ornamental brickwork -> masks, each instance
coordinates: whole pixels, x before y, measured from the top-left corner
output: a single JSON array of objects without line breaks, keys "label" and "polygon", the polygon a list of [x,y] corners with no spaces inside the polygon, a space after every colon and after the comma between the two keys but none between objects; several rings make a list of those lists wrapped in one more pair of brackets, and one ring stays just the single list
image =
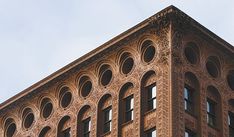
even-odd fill
[{"label": "ornamental brickwork", "polygon": [[[197,137],[229,137],[230,131],[230,115],[234,110],[234,62],[233,58],[234,48],[229,44],[208,30],[174,6],[170,6],[116,37],[77,60],[69,64],[60,70],[35,84],[0,105],[0,136],[7,137],[64,137],[68,136],[75,137],[82,137],[88,134],[93,137],[143,137],[149,135],[150,131],[155,131],[158,137],[184,137],[187,132]],[[192,110],[189,111],[185,110],[185,87],[189,87],[192,92],[190,101]],[[207,103],[211,99],[215,109],[214,116],[209,119],[214,120],[214,124],[208,122]],[[149,99],[150,93],[148,89],[156,86],[156,95]],[[132,99],[128,107],[127,99]],[[153,109],[149,109],[149,104],[153,105]],[[107,115],[109,119],[105,121]],[[88,124],[87,130],[85,124]]]}]

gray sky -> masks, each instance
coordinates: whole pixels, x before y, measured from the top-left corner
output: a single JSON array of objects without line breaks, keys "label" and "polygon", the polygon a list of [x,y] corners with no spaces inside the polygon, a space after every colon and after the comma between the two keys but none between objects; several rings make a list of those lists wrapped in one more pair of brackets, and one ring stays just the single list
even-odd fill
[{"label": "gray sky", "polygon": [[68,0],[0,0],[0,61],[1,65],[0,70],[0,103],[4,101],[57,70],[107,41],[115,36],[128,29],[166,7],[170,5],[174,5],[189,15],[210,30],[234,46],[234,0],[155,0]]}]

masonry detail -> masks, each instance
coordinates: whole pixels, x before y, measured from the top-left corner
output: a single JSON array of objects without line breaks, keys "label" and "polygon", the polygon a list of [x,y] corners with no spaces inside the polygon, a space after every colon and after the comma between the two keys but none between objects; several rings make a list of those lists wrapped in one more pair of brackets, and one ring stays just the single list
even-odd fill
[{"label": "masonry detail", "polygon": [[91,52],[37,83],[8,100],[4,102],[0,105],[0,136],[7,137],[94,137],[207,137],[230,137],[234,136],[234,56],[234,48],[229,44],[214,34],[174,6],[170,6],[109,41]]}]

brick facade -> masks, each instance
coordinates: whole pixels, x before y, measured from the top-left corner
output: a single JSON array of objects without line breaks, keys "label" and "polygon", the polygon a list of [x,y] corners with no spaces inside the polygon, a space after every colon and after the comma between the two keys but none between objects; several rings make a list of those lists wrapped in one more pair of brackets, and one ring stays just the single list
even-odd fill
[{"label": "brick facade", "polygon": [[[152,129],[156,129],[157,137],[183,137],[186,129],[201,137],[229,137],[228,112],[234,112],[234,72],[233,47],[173,6],[171,6],[156,14],[89,53],[39,82],[24,91],[1,104],[0,109],[0,136],[13,135],[17,137],[35,137],[39,135],[49,137],[61,136],[63,131],[69,130],[72,137],[76,136],[81,137],[84,130],[82,125],[86,119],[91,121],[90,136],[103,136],[107,137],[116,136],[130,137],[145,136],[147,132]],[[192,114],[185,111],[184,104],[184,89],[185,85],[193,88],[193,100],[194,106]],[[207,97],[215,102],[216,113],[216,124],[213,128],[207,124]],[[156,105],[156,109],[147,110],[147,87],[154,85],[157,87]],[[111,126],[111,131],[103,133],[103,111],[110,107],[112,111]],[[125,121],[126,97],[132,96],[134,100],[133,111],[133,120]]]}]

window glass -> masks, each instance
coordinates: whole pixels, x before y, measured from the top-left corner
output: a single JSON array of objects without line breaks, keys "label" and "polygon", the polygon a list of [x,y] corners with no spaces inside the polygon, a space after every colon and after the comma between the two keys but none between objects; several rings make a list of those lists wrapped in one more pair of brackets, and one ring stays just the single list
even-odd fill
[{"label": "window glass", "polygon": [[91,119],[89,118],[83,121],[83,136],[85,137],[89,137],[90,136],[91,126]]},{"label": "window glass", "polygon": [[126,98],[125,105],[125,122],[127,122],[133,120],[133,115],[134,101],[133,96],[130,96]]},{"label": "window glass", "polygon": [[212,100],[208,99],[207,100],[207,121],[208,125],[213,126],[215,126],[216,119],[215,112],[215,104]]},{"label": "window glass", "polygon": [[186,86],[184,88],[184,109],[188,112],[193,113],[193,102],[192,97],[193,99],[192,94],[192,89]]},{"label": "window glass", "polygon": [[157,106],[156,102],[157,103],[156,99],[157,93],[157,89],[155,83],[152,87],[152,85],[148,87],[147,86],[148,94],[148,110],[156,109],[156,104]]},{"label": "window glass", "polygon": [[112,108],[110,107],[108,108],[102,111],[104,111],[104,125],[103,132],[106,133],[110,131],[111,131],[112,122],[111,124],[112,116]]}]

